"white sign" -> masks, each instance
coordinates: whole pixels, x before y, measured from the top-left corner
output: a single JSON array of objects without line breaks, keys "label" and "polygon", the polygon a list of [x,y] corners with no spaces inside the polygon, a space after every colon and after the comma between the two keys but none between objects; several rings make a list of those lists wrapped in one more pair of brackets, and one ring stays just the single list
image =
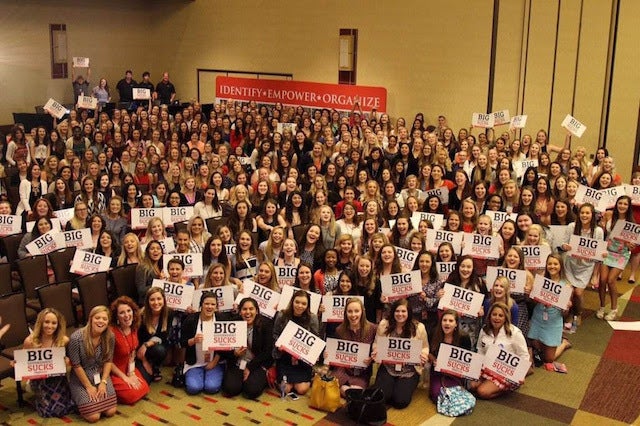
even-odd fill
[{"label": "white sign", "polygon": [[278,283],[281,289],[285,286],[293,286],[295,282],[297,275],[297,268],[290,266],[276,266],[277,278]]},{"label": "white sign", "polygon": [[626,195],[625,187],[621,185],[620,186],[610,187],[612,188],[601,189],[599,192],[603,195],[597,209],[599,211],[603,211],[614,208],[617,201],[620,196]]},{"label": "white sign", "polygon": [[70,208],[53,211],[56,217],[59,221],[62,230],[65,227],[67,222],[73,217],[74,213],[74,208],[72,207]]},{"label": "white sign", "polygon": [[146,229],[150,220],[155,217],[162,219],[163,210],[159,208],[132,208],[131,211],[131,226],[133,230],[139,230]]},{"label": "white sign", "polygon": [[505,124],[510,123],[511,119],[510,116],[509,111],[510,110],[507,109],[498,111],[492,113],[494,120],[494,127],[496,126]]},{"label": "white sign", "polygon": [[472,126],[482,128],[494,128],[495,118],[492,114],[476,113],[472,113]]},{"label": "white sign", "polygon": [[553,306],[563,310],[567,309],[573,293],[573,287],[569,285],[563,285],[546,278],[541,275],[536,275],[532,289],[530,294],[530,298],[544,304]]},{"label": "white sign", "polygon": [[97,107],[97,98],[90,96],[79,96],[78,98],[77,107],[79,108],[90,109],[95,110]]},{"label": "white sign", "polygon": [[369,358],[371,345],[366,343],[330,338],[328,338],[326,342],[326,353],[327,357],[324,360],[326,364],[333,366],[348,368],[367,368],[368,366],[365,361]]},{"label": "white sign", "polygon": [[376,347],[376,361],[380,363],[389,364],[405,364],[418,365],[422,364],[420,357],[422,350],[422,340],[416,339],[403,338],[383,336],[377,336]]},{"label": "white sign", "polygon": [[52,347],[50,348],[41,348],[23,349],[15,350],[13,354],[15,362],[15,381],[30,380],[36,380],[54,376],[66,375],[65,347]]},{"label": "white sign", "polygon": [[609,234],[609,238],[632,244],[640,244],[640,225],[622,220],[618,220]]},{"label": "white sign", "polygon": [[81,250],[76,250],[72,262],[70,270],[73,274],[84,275],[100,272],[105,272],[110,269],[112,258],[107,256],[96,254]]},{"label": "white sign", "polygon": [[510,127],[510,129],[524,128],[526,125],[527,120],[528,116],[526,115],[519,115],[511,118]]},{"label": "white sign", "polygon": [[165,225],[170,226],[178,222],[182,222],[186,221],[190,219],[194,216],[194,206],[184,206],[182,207],[166,207],[162,208],[162,218]]},{"label": "white sign", "polygon": [[560,125],[571,133],[579,138],[583,135],[587,128],[586,126],[576,119],[569,114],[568,113]]},{"label": "white sign", "polygon": [[258,303],[260,310],[260,314],[261,314],[269,318],[274,318],[280,297],[280,293],[274,291],[251,280],[243,280],[242,287],[243,292],[237,295],[235,303],[239,303],[244,297],[249,297],[253,299]]},{"label": "white sign", "polygon": [[435,189],[428,190],[423,192],[425,200],[431,196],[433,195],[437,196],[440,200],[441,204],[448,204],[449,202],[449,190],[446,186],[442,186],[442,187]]},{"label": "white sign", "polygon": [[347,301],[354,298],[360,300],[364,304],[364,296],[336,295],[324,295],[322,298],[322,303],[325,309],[322,315],[322,322],[342,323],[344,319],[344,310],[346,307]]},{"label": "white sign", "polygon": [[73,57],[73,67],[78,68],[86,68],[90,66],[90,59],[87,57]]},{"label": "white sign", "polygon": [[173,238],[169,237],[161,240],[158,240],[158,242],[161,246],[163,251],[163,253],[174,253],[175,251],[175,244]]},{"label": "white sign", "polygon": [[79,249],[93,249],[93,241],[90,228],[82,228],[82,229],[67,231],[63,231],[62,234],[64,235],[65,243],[66,247],[76,247]]},{"label": "white sign", "polygon": [[410,250],[395,246],[396,252],[400,262],[402,271],[405,272],[410,272],[413,268],[418,253]]},{"label": "white sign", "polygon": [[434,229],[438,230],[443,228],[444,220],[444,214],[439,214],[424,212],[413,212],[411,217],[411,221],[414,229],[418,229],[420,221],[426,220],[432,223]]},{"label": "white sign", "polygon": [[235,291],[233,286],[229,285],[224,285],[226,286],[203,288],[195,289],[194,292],[192,302],[192,308],[196,311],[200,311],[200,301],[201,297],[204,292],[209,292],[214,294],[217,300],[217,312],[224,312],[234,310]]},{"label": "white sign", "polygon": [[497,233],[500,229],[503,224],[509,219],[516,222],[517,218],[517,213],[512,213],[510,214],[506,212],[496,211],[486,211],[485,213],[491,218],[493,231]]},{"label": "white sign", "polygon": [[462,256],[469,255],[475,258],[488,259],[498,259],[500,256],[499,252],[501,243],[501,238],[497,236],[464,233],[464,246],[462,250]]},{"label": "white sign", "polygon": [[523,159],[525,160],[520,160],[516,162],[514,166],[515,166],[518,177],[519,176],[525,175],[524,174],[528,168],[532,167],[537,168],[539,164],[539,163],[538,159]]},{"label": "white sign", "polygon": [[172,254],[163,254],[163,260],[164,270],[165,274],[168,274],[168,264],[169,260],[176,258],[182,260],[183,264],[184,264],[183,277],[200,277],[204,275],[203,268],[202,253],[174,253]]},{"label": "white sign", "polygon": [[531,364],[528,359],[524,359],[498,345],[491,345],[488,349],[484,357],[483,370],[493,376],[499,377],[513,384],[519,384],[523,382]]},{"label": "white sign", "polygon": [[48,254],[49,253],[66,247],[63,234],[55,230],[51,230],[37,238],[30,243],[26,245],[27,251],[32,255]]},{"label": "white sign", "polygon": [[44,106],[43,109],[58,119],[60,119],[67,113],[67,109],[63,105],[56,101],[51,97]]},{"label": "white sign", "polygon": [[446,281],[451,273],[455,270],[457,263],[458,262],[453,261],[451,262],[436,262],[436,268],[438,272],[439,280],[442,281]]},{"label": "white sign", "polygon": [[527,270],[519,270],[501,267],[489,266],[487,267],[486,280],[487,288],[491,290],[497,278],[503,276],[509,280],[510,286],[510,293],[525,294],[525,286],[527,278]]},{"label": "white sign", "polygon": [[471,317],[477,317],[482,307],[485,295],[481,293],[455,286],[451,284],[445,283],[444,288],[444,295],[440,300],[438,306],[438,310],[443,310],[450,309],[454,310],[460,314]]},{"label": "white sign", "polygon": [[607,252],[607,241],[584,237],[577,235],[571,235],[569,243],[571,250],[567,253],[572,257],[582,259],[597,261],[599,262],[604,260],[604,256]]},{"label": "white sign", "polygon": [[226,350],[230,350],[242,347],[247,347],[247,323],[244,321],[212,321],[211,324],[203,334],[203,339],[202,346],[205,351]]},{"label": "white sign", "polygon": [[0,215],[0,237],[11,235],[18,234],[22,232],[22,217],[18,215]]},{"label": "white sign", "polygon": [[625,194],[629,196],[631,199],[632,205],[640,205],[640,186],[635,185],[631,185],[625,184],[624,186],[625,190]]},{"label": "white sign", "polygon": [[382,295],[387,297],[389,301],[392,301],[404,298],[414,294],[418,294],[422,292],[422,282],[420,269],[415,271],[384,275],[380,276]]},{"label": "white sign", "polygon": [[152,287],[158,287],[164,290],[167,307],[175,310],[186,311],[191,305],[195,288],[193,286],[156,279],[154,279],[152,283]]},{"label": "white sign", "polygon": [[447,242],[451,243],[453,247],[455,253],[459,254],[462,248],[463,232],[455,232],[432,229],[427,229],[426,238],[426,250],[433,252],[437,252],[439,247],[442,243]]},{"label": "white sign", "polygon": [[151,99],[151,93],[150,89],[144,88],[134,88],[132,89],[133,95],[133,99],[136,100],[147,100]]},{"label": "white sign", "polygon": [[605,210],[599,210],[599,208],[603,195],[600,191],[581,184],[579,184],[576,192],[575,199],[579,205],[583,204],[588,203],[592,204],[596,210],[601,211]]},{"label": "white sign", "polygon": [[321,354],[325,346],[325,342],[319,337],[292,321],[289,321],[275,343],[275,347],[290,354],[293,358],[300,359],[310,365],[314,365]]},{"label": "white sign", "polygon": [[295,135],[297,127],[298,126],[294,123],[278,123],[277,126],[277,132],[281,134],[283,134],[284,129],[288,129]]},{"label": "white sign", "polygon": [[[280,295],[279,302],[277,306],[278,311],[287,309],[292,298],[294,293],[301,289],[288,285],[282,287]],[[304,290],[310,297],[310,313],[317,314],[322,300],[322,296],[320,294],[308,291]]]},{"label": "white sign", "polygon": [[522,250],[524,257],[524,263],[526,269],[542,269],[546,268],[546,262],[548,257],[551,253],[551,248],[547,245],[523,245],[518,247]]},{"label": "white sign", "polygon": [[478,380],[480,376],[484,357],[480,354],[463,348],[451,345],[442,342],[439,347],[438,355],[434,369],[439,372],[448,374],[454,376],[474,380]]}]

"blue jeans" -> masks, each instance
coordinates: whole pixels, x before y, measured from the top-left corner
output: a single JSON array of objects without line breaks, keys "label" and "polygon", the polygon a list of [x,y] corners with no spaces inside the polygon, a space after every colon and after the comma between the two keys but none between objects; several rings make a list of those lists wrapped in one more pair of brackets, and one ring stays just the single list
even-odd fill
[{"label": "blue jeans", "polygon": [[204,366],[192,368],[187,371],[185,375],[185,384],[186,392],[191,395],[197,394],[203,391],[207,393],[216,393],[221,389],[224,373],[224,369],[223,365],[219,364],[216,367],[210,370],[205,370]]}]

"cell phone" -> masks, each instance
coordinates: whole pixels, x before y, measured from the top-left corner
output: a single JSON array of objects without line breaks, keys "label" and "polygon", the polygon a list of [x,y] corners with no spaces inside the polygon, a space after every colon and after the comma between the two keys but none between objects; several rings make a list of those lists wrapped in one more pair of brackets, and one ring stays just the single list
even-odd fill
[{"label": "cell phone", "polygon": [[291,400],[295,401],[299,399],[299,397],[296,393],[292,392],[291,392],[287,394],[287,398],[288,396]]}]

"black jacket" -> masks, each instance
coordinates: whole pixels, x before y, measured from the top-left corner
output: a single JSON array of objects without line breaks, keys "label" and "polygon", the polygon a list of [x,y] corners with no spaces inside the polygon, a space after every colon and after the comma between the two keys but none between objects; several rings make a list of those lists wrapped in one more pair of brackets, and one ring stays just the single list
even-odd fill
[{"label": "black jacket", "polygon": [[[197,328],[200,316],[199,312],[188,315],[188,316],[183,319],[181,333],[181,346],[186,348],[186,364],[191,365],[196,364],[196,345],[190,346],[188,344],[188,340],[194,337],[197,333]],[[215,351],[220,357],[220,362],[233,357],[233,351]],[[215,313],[215,321],[227,321],[230,319],[227,314]]]}]

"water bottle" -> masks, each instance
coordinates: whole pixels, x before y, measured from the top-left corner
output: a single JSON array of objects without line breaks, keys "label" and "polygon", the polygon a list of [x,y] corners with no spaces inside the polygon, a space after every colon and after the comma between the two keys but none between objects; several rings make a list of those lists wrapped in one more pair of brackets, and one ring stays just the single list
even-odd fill
[{"label": "water bottle", "polygon": [[572,326],[571,324],[571,329],[570,333],[572,334],[576,333],[577,329],[577,315],[574,315],[573,317]]},{"label": "water bottle", "polygon": [[284,375],[280,384],[281,398],[284,399],[286,398],[287,390],[287,377],[285,376]]}]

